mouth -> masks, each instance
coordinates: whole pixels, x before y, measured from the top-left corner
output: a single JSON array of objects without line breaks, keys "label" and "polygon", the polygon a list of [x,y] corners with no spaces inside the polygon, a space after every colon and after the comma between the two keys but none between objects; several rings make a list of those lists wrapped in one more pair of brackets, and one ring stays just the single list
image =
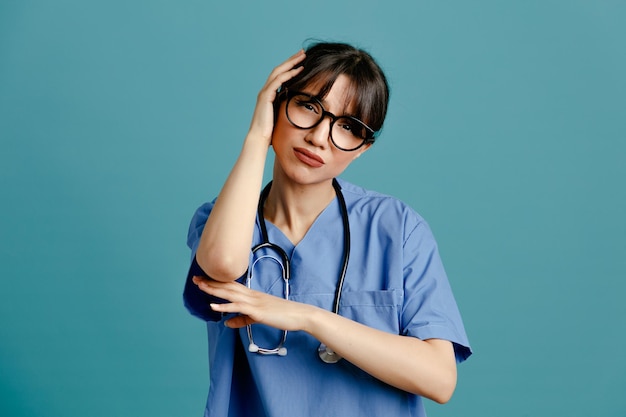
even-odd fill
[{"label": "mouth", "polygon": [[302,162],[312,167],[317,168],[323,166],[325,162],[321,157],[303,148],[294,148],[294,153],[297,158]]}]

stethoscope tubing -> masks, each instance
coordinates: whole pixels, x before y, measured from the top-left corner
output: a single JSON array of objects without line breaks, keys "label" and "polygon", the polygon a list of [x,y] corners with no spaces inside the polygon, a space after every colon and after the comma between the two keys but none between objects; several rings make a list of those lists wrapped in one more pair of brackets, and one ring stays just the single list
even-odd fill
[{"label": "stethoscope tubing", "polygon": [[[263,190],[260,196],[257,212],[261,231],[262,242],[251,249],[253,254],[259,250],[265,248],[273,250],[279,254],[282,261],[282,276],[284,283],[284,298],[289,300],[291,274],[289,257],[285,251],[279,246],[270,242],[268,235],[263,212],[265,201],[269,193],[272,182],[269,182]],[[343,252],[342,266],[336,286],[332,310],[334,314],[339,314],[339,307],[344,283],[349,261],[350,247],[351,238],[347,207],[341,188],[337,180],[333,179],[332,184],[334,188],[338,199],[344,233]],[[287,350],[284,346],[287,336],[287,331],[283,331],[280,341],[276,348],[272,349],[261,348],[254,343],[251,326],[246,326],[249,340],[249,351],[265,355],[277,354],[284,357],[287,353]],[[319,344],[318,353],[321,360],[326,363],[336,363],[342,358],[323,344]],[[246,281],[246,285],[250,288],[252,276],[252,272],[256,263],[261,259],[267,257],[275,261],[280,264],[278,260],[268,255],[261,257],[252,263],[249,269]]]},{"label": "stethoscope tubing", "polygon": [[344,197],[339,184],[334,178],[333,181],[333,186],[335,189],[340,207],[342,222],[344,233],[344,239],[343,256],[342,267],[336,288],[335,296],[333,306],[333,313],[338,314],[341,295],[349,261],[350,247],[351,238],[350,233],[349,221],[347,213],[347,208]]}]

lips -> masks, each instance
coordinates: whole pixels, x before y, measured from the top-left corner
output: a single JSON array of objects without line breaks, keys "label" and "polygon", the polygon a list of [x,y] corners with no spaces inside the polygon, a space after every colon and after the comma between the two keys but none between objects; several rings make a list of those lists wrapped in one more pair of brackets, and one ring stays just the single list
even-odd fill
[{"label": "lips", "polygon": [[303,148],[294,148],[294,153],[297,158],[302,162],[309,166],[317,168],[323,166],[325,162],[321,157]]}]

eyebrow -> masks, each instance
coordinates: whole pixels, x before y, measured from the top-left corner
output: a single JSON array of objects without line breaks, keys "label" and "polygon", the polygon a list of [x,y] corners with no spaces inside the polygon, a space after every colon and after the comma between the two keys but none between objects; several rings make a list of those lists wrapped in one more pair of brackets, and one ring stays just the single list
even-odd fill
[{"label": "eyebrow", "polygon": [[[329,111],[328,108],[329,106],[327,101],[323,98],[318,96],[319,95],[308,93],[310,92],[302,91],[306,94],[310,96],[315,99],[321,103],[325,111],[332,114],[336,117],[351,117],[360,120],[355,114],[347,112],[337,114]],[[352,103],[347,103],[344,108],[345,109]]]}]

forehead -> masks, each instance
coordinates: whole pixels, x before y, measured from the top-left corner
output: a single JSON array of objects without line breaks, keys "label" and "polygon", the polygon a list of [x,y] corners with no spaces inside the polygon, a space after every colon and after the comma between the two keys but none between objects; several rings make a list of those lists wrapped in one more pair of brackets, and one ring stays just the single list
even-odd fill
[{"label": "forehead", "polygon": [[358,107],[359,102],[358,97],[356,83],[346,75],[341,74],[334,80],[329,80],[324,77],[313,80],[302,88],[301,91],[314,96],[319,99],[327,110],[339,114],[352,114]]}]

